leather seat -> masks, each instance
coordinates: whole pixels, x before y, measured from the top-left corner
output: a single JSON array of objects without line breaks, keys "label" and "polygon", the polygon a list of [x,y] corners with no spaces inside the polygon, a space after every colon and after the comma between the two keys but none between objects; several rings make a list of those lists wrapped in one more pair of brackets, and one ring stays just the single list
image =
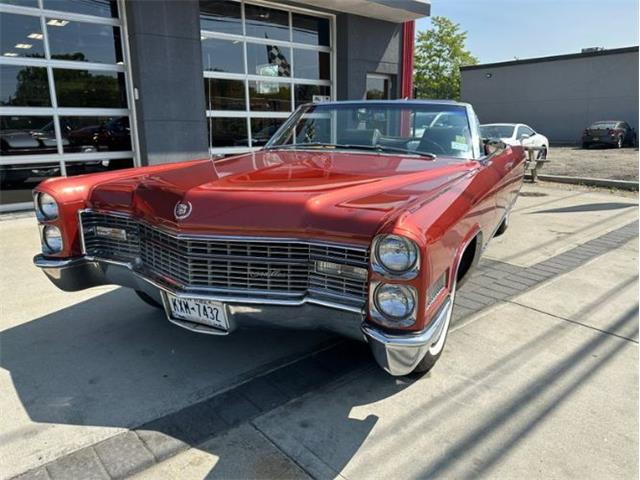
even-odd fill
[{"label": "leather seat", "polygon": [[380,136],[380,131],[377,129],[346,129],[338,133],[338,143],[345,145],[359,145],[372,146],[378,143]]}]

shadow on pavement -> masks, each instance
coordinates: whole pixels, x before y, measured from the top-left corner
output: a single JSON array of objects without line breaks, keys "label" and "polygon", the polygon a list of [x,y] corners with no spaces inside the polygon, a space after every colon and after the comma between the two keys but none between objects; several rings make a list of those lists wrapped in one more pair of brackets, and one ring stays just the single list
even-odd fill
[{"label": "shadow on pavement", "polygon": [[571,213],[584,212],[603,211],[630,208],[637,208],[638,204],[611,202],[605,203],[597,203],[583,204],[566,207],[530,212],[527,214],[556,213]]}]

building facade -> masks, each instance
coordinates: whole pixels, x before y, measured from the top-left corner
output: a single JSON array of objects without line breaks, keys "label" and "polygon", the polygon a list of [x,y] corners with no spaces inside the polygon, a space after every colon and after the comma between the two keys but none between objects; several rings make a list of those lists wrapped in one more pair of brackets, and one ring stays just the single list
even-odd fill
[{"label": "building facade", "polygon": [[462,67],[461,100],[472,103],[482,123],[526,123],[548,137],[551,142],[562,144],[578,144],[584,129],[596,120],[624,120],[637,130],[638,126],[638,47],[632,47],[550,57]]},{"label": "building facade", "polygon": [[0,139],[2,143],[0,163],[0,209],[7,210],[29,206],[31,189],[44,178],[245,152],[260,148],[299,104],[334,99],[397,98],[410,96],[413,47],[413,20],[430,14],[427,0],[308,0],[278,2],[249,0],[0,0]]}]

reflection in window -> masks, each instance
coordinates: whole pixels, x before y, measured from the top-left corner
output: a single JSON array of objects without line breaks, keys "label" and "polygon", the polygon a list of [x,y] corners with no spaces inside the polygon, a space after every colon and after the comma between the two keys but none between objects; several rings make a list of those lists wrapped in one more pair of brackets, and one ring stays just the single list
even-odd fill
[{"label": "reflection in window", "polygon": [[116,0],[92,0],[88,1],[68,0],[44,0],[44,8],[46,9],[57,10],[76,13],[97,16],[117,18],[118,16]]},{"label": "reflection in window", "polygon": [[243,118],[228,118],[210,117],[208,123],[210,143],[211,147],[233,147],[237,146],[246,147],[248,146],[247,120]]},{"label": "reflection in window", "polygon": [[290,54],[290,48],[273,45],[266,45],[247,43],[247,58],[248,74],[276,77],[291,77]]},{"label": "reflection in window", "polygon": [[0,205],[6,205],[33,201],[32,191],[39,183],[48,178],[60,176],[60,166],[59,161],[55,160],[47,163],[19,164],[6,164],[0,165]]},{"label": "reflection in window", "polygon": [[0,116],[0,155],[56,154],[57,150],[53,120],[51,116]]},{"label": "reflection in window", "polygon": [[71,176],[83,174],[117,170],[133,167],[133,159],[106,159],[104,160],[75,161],[66,163],[67,176]]},{"label": "reflection in window", "polygon": [[83,70],[54,69],[54,78],[59,107],[123,108],[127,107],[124,73]]},{"label": "reflection in window", "polygon": [[294,76],[297,78],[302,78],[318,80],[330,80],[330,55],[326,52],[319,52],[311,50],[298,49],[294,49]]},{"label": "reflection in window", "polygon": [[308,103],[316,101],[325,100],[324,98],[321,99],[317,97],[329,97],[331,93],[330,91],[330,87],[326,86],[311,85],[307,85],[297,84],[295,87],[295,97],[296,107],[304,103]]},{"label": "reflection in window", "polygon": [[292,17],[293,25],[293,42],[313,45],[318,46],[330,46],[330,23],[328,19],[294,13]]},{"label": "reflection in window", "polygon": [[389,77],[377,75],[367,75],[366,80],[366,92],[365,99],[371,100],[390,99],[390,81]]},{"label": "reflection in window", "polygon": [[254,111],[282,111],[286,112],[291,111],[291,92],[290,85],[282,83],[263,81],[250,81],[249,84],[250,109]]},{"label": "reflection in window", "polygon": [[205,38],[201,40],[202,48],[202,55],[203,67],[205,71],[210,71],[236,73],[244,73],[244,51],[242,42],[237,40],[233,41],[210,38]]},{"label": "reflection in window", "polygon": [[14,66],[15,65],[0,65],[0,105],[5,106],[25,106],[46,107],[51,105],[51,103],[46,68],[42,67]]},{"label": "reflection in window", "polygon": [[17,57],[44,58],[43,36],[39,17],[4,13],[0,13],[0,54],[4,57]]},{"label": "reflection in window", "polygon": [[27,7],[38,8],[38,0],[0,0],[0,4],[4,3],[5,4],[15,5],[20,6]]},{"label": "reflection in window", "polygon": [[284,122],[287,119],[271,118],[251,118],[251,130],[252,146],[264,146],[271,137]]},{"label": "reflection in window", "polygon": [[246,35],[261,38],[289,41],[289,27],[288,12],[250,4],[245,4]]},{"label": "reflection in window", "polygon": [[201,29],[211,31],[233,34],[242,35],[241,8],[241,4],[238,2],[223,0],[200,0],[200,21]]},{"label": "reflection in window", "polygon": [[246,105],[244,81],[220,79],[205,78],[205,84],[206,110],[246,110]]},{"label": "reflection in window", "polygon": [[65,153],[80,153],[111,151],[131,151],[130,129],[128,117],[86,117],[60,117],[60,124],[61,132],[63,139],[63,149]]},{"label": "reflection in window", "polygon": [[52,59],[115,64],[123,61],[119,27],[48,18],[46,21],[48,26],[49,46]]}]

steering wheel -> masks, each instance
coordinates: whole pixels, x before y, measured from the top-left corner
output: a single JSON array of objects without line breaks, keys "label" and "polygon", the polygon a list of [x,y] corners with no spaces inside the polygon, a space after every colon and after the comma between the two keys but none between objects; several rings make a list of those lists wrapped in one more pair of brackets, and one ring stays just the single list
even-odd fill
[{"label": "steering wheel", "polygon": [[433,153],[446,155],[448,153],[443,146],[436,142],[432,140],[428,139],[422,139],[420,146],[419,151],[427,151]]}]

